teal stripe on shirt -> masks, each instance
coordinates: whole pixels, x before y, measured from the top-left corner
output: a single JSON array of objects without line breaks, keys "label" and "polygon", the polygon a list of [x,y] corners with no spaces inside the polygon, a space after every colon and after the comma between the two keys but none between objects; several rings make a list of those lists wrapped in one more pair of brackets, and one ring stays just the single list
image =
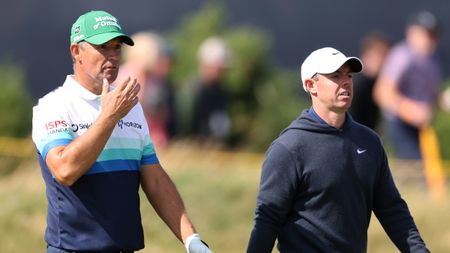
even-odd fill
[{"label": "teal stripe on shirt", "polygon": [[132,160],[141,160],[142,156],[142,152],[140,149],[122,148],[115,148],[113,149],[104,149],[101,153],[99,157],[97,159],[98,162],[102,161],[115,160],[119,159]]},{"label": "teal stripe on shirt", "polygon": [[105,146],[105,149],[116,149],[120,148],[129,149],[141,149],[142,147],[142,143],[140,139],[133,138],[119,137],[111,137],[108,141]]},{"label": "teal stripe on shirt", "polygon": [[121,137],[113,137],[109,140],[108,141],[104,149],[144,149],[143,152],[144,155],[148,155],[155,154],[156,152],[153,143],[152,144],[149,134],[144,137],[143,143],[140,139]]}]

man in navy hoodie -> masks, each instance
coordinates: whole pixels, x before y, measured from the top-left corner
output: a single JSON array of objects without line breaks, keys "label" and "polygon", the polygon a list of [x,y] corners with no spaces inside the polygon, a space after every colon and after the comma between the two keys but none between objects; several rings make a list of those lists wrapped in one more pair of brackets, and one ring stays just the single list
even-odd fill
[{"label": "man in navy hoodie", "polygon": [[352,101],[352,74],[361,72],[363,68],[362,62],[356,57],[347,57],[335,48],[325,47],[312,52],[302,64],[301,71],[303,88],[311,97],[312,107],[303,111],[299,118],[293,121],[270,146],[263,165],[255,213],[255,222],[246,253],[271,253],[277,238],[279,251],[283,253],[310,253],[325,252],[359,253],[367,251],[367,231],[373,211],[389,237],[401,252],[429,252],[419,233],[405,201],[401,197],[394,183],[383,146],[377,134],[370,129],[352,120],[347,111]]}]

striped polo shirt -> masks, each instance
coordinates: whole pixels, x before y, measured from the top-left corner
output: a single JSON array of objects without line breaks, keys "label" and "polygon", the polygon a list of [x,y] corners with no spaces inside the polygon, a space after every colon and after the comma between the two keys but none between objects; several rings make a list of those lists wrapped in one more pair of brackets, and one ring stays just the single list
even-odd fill
[{"label": "striped polo shirt", "polygon": [[54,147],[67,145],[80,136],[84,134],[97,118],[101,111],[101,105],[100,96],[93,94],[82,86],[69,75],[63,85],[43,97],[33,109],[33,123],[32,138],[37,149],[37,153],[46,187],[46,194],[48,202],[47,223],[45,239],[48,244],[60,248],[75,250],[103,251],[108,250],[137,250],[144,247],[143,236],[139,206],[139,197],[140,173],[141,165],[159,163],[152,142],[142,108],[139,103],[123,118],[116,125],[111,136],[100,155],[90,169],[70,187],[59,184],[52,175],[45,162],[47,153]]}]

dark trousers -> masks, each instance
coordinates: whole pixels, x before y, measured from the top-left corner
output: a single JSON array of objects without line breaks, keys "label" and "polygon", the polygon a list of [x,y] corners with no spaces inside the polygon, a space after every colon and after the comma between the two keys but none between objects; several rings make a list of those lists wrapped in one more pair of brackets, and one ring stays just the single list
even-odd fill
[{"label": "dark trousers", "polygon": [[135,251],[121,251],[123,250],[117,251],[75,251],[58,248],[48,245],[47,248],[47,253],[132,253]]}]

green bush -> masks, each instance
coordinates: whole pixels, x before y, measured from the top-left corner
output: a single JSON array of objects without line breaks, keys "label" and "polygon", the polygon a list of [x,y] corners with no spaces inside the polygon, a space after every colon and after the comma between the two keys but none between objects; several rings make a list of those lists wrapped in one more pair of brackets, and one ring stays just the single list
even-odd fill
[{"label": "green bush", "polygon": [[0,68],[0,136],[17,137],[24,137],[30,134],[31,128],[32,106],[32,100],[25,87],[24,80],[24,72],[22,68],[12,63],[1,63]]},{"label": "green bush", "polygon": [[273,140],[279,135],[281,131],[289,125],[293,120],[299,116],[302,110],[310,106],[309,98],[299,85],[298,77],[298,73],[293,71],[279,71],[257,89],[256,93],[258,105],[256,114],[249,127],[250,130],[246,136],[245,142],[252,150],[265,151]]},{"label": "green bush", "polygon": [[[450,114],[448,111],[444,111],[442,108],[438,108],[435,118],[433,122],[433,126],[436,132],[439,143],[441,154],[442,159],[445,160],[450,160],[450,135],[448,134],[450,129]],[[448,84],[450,84],[450,81],[447,81]]]},{"label": "green bush", "polygon": [[232,122],[232,133],[228,144],[262,152],[267,146],[292,119],[298,115],[301,109],[301,98],[299,101],[298,92],[300,88],[298,81],[299,77],[288,71],[280,70],[272,61],[269,54],[272,40],[269,33],[260,28],[249,26],[239,26],[227,29],[225,25],[227,15],[222,5],[215,3],[208,3],[197,12],[185,17],[179,27],[169,33],[176,52],[176,61],[174,67],[173,78],[177,86],[178,118],[181,125],[180,131],[183,135],[188,132],[187,128],[191,119],[193,82],[197,76],[197,50],[203,40],[210,36],[220,36],[227,42],[232,52],[232,63],[226,74],[225,81],[225,88],[229,93],[231,98],[230,111]]},{"label": "green bush", "polygon": [[173,45],[176,54],[174,68],[171,73],[171,77],[176,87],[177,105],[177,111],[178,133],[182,135],[188,134],[191,120],[193,99],[192,94],[193,88],[193,84],[197,74],[197,50],[203,40],[212,35],[217,35],[222,34],[224,27],[225,13],[223,7],[217,4],[206,3],[198,12],[189,14],[181,19],[181,22],[177,28],[167,33],[167,36]]}]

